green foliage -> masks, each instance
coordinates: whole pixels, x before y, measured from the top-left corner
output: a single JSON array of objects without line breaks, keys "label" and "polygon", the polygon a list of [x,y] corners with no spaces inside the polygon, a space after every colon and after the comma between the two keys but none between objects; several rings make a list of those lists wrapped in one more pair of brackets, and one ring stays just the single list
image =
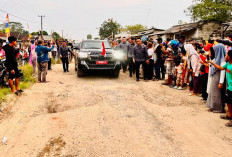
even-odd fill
[{"label": "green foliage", "polygon": [[[35,35],[37,35],[41,33],[39,32],[33,32],[30,34]],[[48,35],[47,31],[43,31],[43,35]]]},{"label": "green foliage", "polygon": [[88,34],[87,37],[87,39],[92,39],[92,35],[90,34]]},{"label": "green foliage", "polygon": [[[22,24],[23,23],[17,22],[9,22],[9,27],[11,32],[18,32],[24,34],[28,34],[28,31],[25,30]],[[5,24],[6,23],[0,25],[1,32],[5,32]]]},{"label": "green foliage", "polygon": [[53,34],[52,34],[55,40],[59,40],[61,38],[59,34],[57,32],[53,32]]},{"label": "green foliage", "polygon": [[232,0],[194,0],[193,2],[194,4],[189,7],[185,12],[187,13],[187,15],[191,16],[191,17],[193,21],[204,20],[212,20],[220,22],[226,22],[232,19],[232,14],[231,16],[232,8]]},{"label": "green foliage", "polygon": [[139,32],[147,29],[147,26],[145,26],[141,24],[137,24],[135,25],[128,25],[124,27],[126,28],[123,28],[123,32],[124,31],[133,35],[133,34],[137,34]]},{"label": "green foliage", "polygon": [[36,79],[32,76],[33,74],[33,67],[29,64],[24,65],[26,66],[21,66],[20,69],[22,70],[23,74],[23,79],[20,81],[24,82],[28,82],[35,83],[36,81]]},{"label": "green foliage", "polygon": [[112,19],[109,19],[105,21],[104,21],[99,30],[99,35],[101,39],[107,38],[108,37],[112,35],[114,36],[115,35],[119,33],[120,33],[120,31],[121,25],[115,21],[111,18]]},{"label": "green foliage", "polygon": [[4,99],[5,99],[6,95],[10,94],[11,92],[10,88],[2,87],[0,87],[1,91],[0,89],[0,105]]},{"label": "green foliage", "polygon": [[[28,65],[22,66],[19,68],[22,70],[23,74],[23,77],[21,81],[20,79],[20,89],[24,89],[22,90],[26,89],[32,85],[32,84],[37,82],[36,78],[35,78],[32,76],[33,72],[33,67],[31,65],[27,64]],[[10,94],[11,92],[10,88],[8,87],[0,87],[1,88],[0,93],[0,103],[5,99],[6,95]]]}]

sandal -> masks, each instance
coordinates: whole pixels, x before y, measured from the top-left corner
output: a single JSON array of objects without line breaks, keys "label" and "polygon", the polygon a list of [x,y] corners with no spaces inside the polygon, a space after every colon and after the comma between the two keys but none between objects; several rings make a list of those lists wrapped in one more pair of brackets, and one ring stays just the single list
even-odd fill
[{"label": "sandal", "polygon": [[225,126],[230,127],[232,127],[232,122],[228,122],[230,123],[225,124]]},{"label": "sandal", "polygon": [[19,91],[18,89],[18,92],[23,93],[24,91],[20,89]]},{"label": "sandal", "polygon": [[14,93],[18,96],[21,94],[19,93],[21,92],[17,91]]},{"label": "sandal", "polygon": [[208,112],[213,112],[215,110],[213,109],[208,109]]},{"label": "sandal", "polygon": [[215,113],[224,113],[222,111],[214,110],[214,111],[211,112]]},{"label": "sandal", "polygon": [[231,120],[232,118],[231,118],[227,115],[221,115],[220,118],[226,120]]}]

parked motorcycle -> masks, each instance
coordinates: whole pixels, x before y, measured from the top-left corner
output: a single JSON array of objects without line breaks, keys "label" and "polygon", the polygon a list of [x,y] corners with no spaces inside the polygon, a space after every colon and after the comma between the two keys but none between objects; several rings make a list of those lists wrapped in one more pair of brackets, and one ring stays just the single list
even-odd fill
[{"label": "parked motorcycle", "polygon": [[6,67],[5,64],[6,59],[5,56],[1,55],[3,56],[0,56],[0,84],[7,86],[9,85],[9,72],[8,72]]},{"label": "parked motorcycle", "polygon": [[[5,86],[9,86],[9,73],[5,65],[6,58],[4,57],[6,56],[0,56],[0,84]],[[23,73],[20,71],[22,70],[19,70],[21,80],[23,76]]]}]

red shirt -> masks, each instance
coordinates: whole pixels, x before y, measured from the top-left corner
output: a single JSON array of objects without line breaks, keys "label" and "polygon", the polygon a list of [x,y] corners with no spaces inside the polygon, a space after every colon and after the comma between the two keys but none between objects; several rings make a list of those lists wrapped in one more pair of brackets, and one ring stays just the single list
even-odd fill
[{"label": "red shirt", "polygon": [[[208,63],[206,61],[207,59],[208,58],[202,55],[200,55],[201,60],[205,63]],[[207,73],[208,75],[209,71],[209,66],[205,66],[205,73]]]}]

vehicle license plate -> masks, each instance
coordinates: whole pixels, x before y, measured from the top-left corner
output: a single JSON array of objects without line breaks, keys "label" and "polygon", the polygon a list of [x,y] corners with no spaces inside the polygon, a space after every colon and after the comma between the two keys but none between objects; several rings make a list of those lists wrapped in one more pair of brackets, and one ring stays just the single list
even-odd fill
[{"label": "vehicle license plate", "polygon": [[104,65],[108,64],[108,61],[96,61],[96,64],[99,65]]}]

